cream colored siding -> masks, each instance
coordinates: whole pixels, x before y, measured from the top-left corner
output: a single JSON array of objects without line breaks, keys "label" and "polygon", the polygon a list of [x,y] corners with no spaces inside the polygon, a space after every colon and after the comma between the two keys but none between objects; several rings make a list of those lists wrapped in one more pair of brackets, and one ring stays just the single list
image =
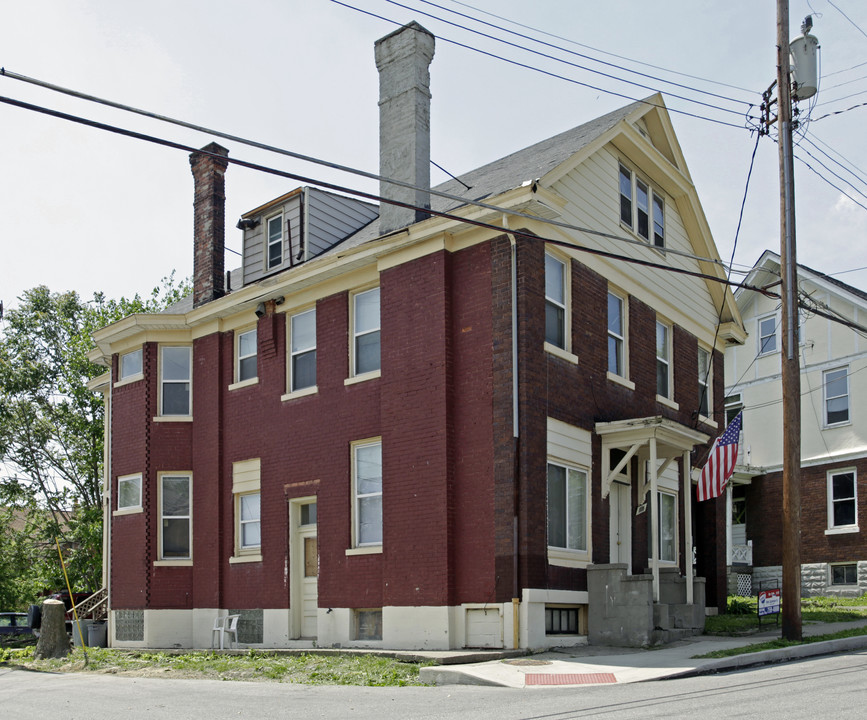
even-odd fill
[{"label": "cream colored siding", "polygon": [[[600,268],[600,263],[608,267],[605,274],[615,282],[680,326],[712,328],[716,325],[717,313],[704,280],[686,275],[672,273],[635,264],[600,259],[581,252],[576,258],[591,267]],[[619,223],[618,164],[621,158],[612,150],[603,148],[589,157],[579,166],[554,183],[552,189],[568,201],[561,219],[568,223],[638,240],[638,236]],[[660,253],[646,244],[638,245],[610,240],[593,235],[568,231],[570,238],[583,246],[613,251],[624,256],[700,272],[699,262],[686,257]],[[665,202],[665,223],[666,247],[692,253],[693,248],[687,235],[675,200],[651,181],[651,187],[661,194]],[[642,178],[641,168],[630,165]],[[712,337],[701,338],[709,343]]]},{"label": "cream colored siding", "polygon": [[[809,464],[844,459],[867,450],[867,353],[856,332],[849,327],[807,312],[803,327],[803,343],[800,347],[801,387],[802,463]],[[744,346],[728,348],[725,359],[727,395],[740,392],[744,406],[744,450],[750,450],[744,458],[750,465],[775,469],[782,464],[782,412],[780,372],[782,329],[777,327],[778,352],[758,358],[758,318],[774,313],[779,321],[779,300],[744,291],[738,299],[749,336]],[[849,423],[825,428],[824,371],[848,366]],[[827,305],[850,320],[865,315],[849,297],[802,277],[799,286],[815,301]]]}]

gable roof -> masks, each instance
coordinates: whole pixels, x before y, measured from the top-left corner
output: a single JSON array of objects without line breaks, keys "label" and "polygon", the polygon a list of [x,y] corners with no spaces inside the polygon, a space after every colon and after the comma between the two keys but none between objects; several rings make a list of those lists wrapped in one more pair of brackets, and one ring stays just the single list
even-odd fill
[{"label": "gable roof", "polygon": [[[484,201],[520,186],[526,182],[539,179],[555,169],[617,125],[647,103],[637,102],[608,113],[588,122],[503,157],[460,176],[460,180],[451,179],[432,188],[433,190],[464,198],[468,201]],[[371,223],[325,253],[344,251],[380,237],[378,220],[374,219]],[[431,209],[441,212],[450,212],[466,204],[431,194]]]}]

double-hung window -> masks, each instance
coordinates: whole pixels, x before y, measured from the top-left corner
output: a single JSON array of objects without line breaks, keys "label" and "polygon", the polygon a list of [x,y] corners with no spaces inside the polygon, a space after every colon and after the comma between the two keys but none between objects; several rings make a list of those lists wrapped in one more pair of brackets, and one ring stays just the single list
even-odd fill
[{"label": "double-hung window", "polygon": [[699,347],[697,352],[698,370],[699,415],[710,418],[710,414],[712,407],[712,380],[711,353],[703,348]]},{"label": "double-hung window", "polygon": [[143,354],[142,347],[138,349],[121,355],[119,372],[120,380],[124,380],[136,376],[141,375],[143,371]]},{"label": "double-hung window", "polygon": [[777,322],[775,314],[758,319],[759,351],[760,355],[770,354],[777,351],[777,336],[776,334]]},{"label": "double-hung window", "polygon": [[381,365],[380,344],[380,289],[379,287],[352,295],[353,313],[353,359],[354,363],[353,372],[355,376],[380,370]]},{"label": "double-hung window", "polygon": [[827,476],[828,510],[828,530],[857,530],[858,524],[857,501],[857,477],[855,469],[829,471]]},{"label": "double-hung window", "polygon": [[261,548],[261,492],[242,494],[237,496],[238,503],[237,507],[238,517],[238,545],[241,552],[257,549]]},{"label": "double-hung window", "polygon": [[825,425],[831,425],[841,424],[849,422],[849,401],[848,366],[831,370],[825,371],[824,376],[825,404]]},{"label": "double-hung window", "polygon": [[545,257],[545,290],[546,310],[545,327],[545,341],[558,348],[566,350],[568,340],[567,331],[566,277],[567,278],[566,264],[546,252]]},{"label": "double-hung window", "polygon": [[607,312],[608,332],[608,372],[618,376],[625,377],[625,364],[624,349],[625,327],[624,299],[609,291],[607,298],[608,308]]},{"label": "double-hung window", "polygon": [[620,211],[620,219],[623,224],[631,228],[633,227],[633,202],[632,179],[632,174],[630,170],[621,164],[619,168]]},{"label": "double-hung window", "polygon": [[382,500],[383,482],[382,449],[381,441],[355,443],[352,448],[353,455],[354,535],[355,547],[382,545]]},{"label": "double-hung window", "polygon": [[117,511],[127,511],[141,509],[142,505],[142,473],[118,477]]},{"label": "double-hung window", "polygon": [[262,561],[261,520],[261,461],[259,457],[246,460],[233,462],[232,489],[234,503],[235,531],[234,556],[228,561],[232,563]]},{"label": "double-hung window", "polygon": [[548,547],[587,552],[588,547],[588,489],[587,473],[580,469],[549,461],[547,468],[547,513]]},{"label": "double-hung window", "polygon": [[664,323],[657,321],[656,326],[656,349],[657,395],[664,398],[671,398],[671,328]]},{"label": "double-hung window", "polygon": [[280,214],[266,220],[266,269],[272,269],[282,264],[283,260],[283,216]]},{"label": "double-hung window", "polygon": [[161,381],[161,396],[160,400],[161,416],[191,416],[191,370],[192,348],[188,346],[162,346],[161,351],[161,361],[160,365]]},{"label": "double-hung window", "polygon": [[236,337],[236,382],[242,382],[257,378],[257,330],[254,328],[249,331],[238,333]]},{"label": "double-hung window", "polygon": [[192,534],[191,519],[191,476],[187,474],[167,474],[160,474],[160,560],[191,560],[191,540]]},{"label": "double-hung window", "polygon": [[316,383],[316,308],[311,309],[294,315],[290,318],[290,392],[294,392],[304,389],[314,387]]},{"label": "double-hung window", "polygon": [[620,217],[621,223],[635,232],[641,238],[659,248],[665,248],[665,213],[663,197],[646,182],[621,163],[618,176],[619,183]]}]

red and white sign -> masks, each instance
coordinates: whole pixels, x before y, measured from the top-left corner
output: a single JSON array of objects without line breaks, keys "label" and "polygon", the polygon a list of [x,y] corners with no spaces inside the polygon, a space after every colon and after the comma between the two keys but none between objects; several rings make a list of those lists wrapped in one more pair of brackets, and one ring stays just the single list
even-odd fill
[{"label": "red and white sign", "polygon": [[760,591],[758,595],[758,616],[761,617],[767,615],[776,614],[780,613],[781,592],[779,588],[768,590]]}]

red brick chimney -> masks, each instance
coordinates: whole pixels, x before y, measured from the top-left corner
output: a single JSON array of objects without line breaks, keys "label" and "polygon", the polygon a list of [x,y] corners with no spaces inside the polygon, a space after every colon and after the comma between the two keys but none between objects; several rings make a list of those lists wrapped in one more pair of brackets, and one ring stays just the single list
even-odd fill
[{"label": "red brick chimney", "polygon": [[224,174],[228,164],[228,150],[214,142],[189,155],[194,181],[194,258],[193,281],[193,306],[197,307],[224,295],[225,194]]}]

